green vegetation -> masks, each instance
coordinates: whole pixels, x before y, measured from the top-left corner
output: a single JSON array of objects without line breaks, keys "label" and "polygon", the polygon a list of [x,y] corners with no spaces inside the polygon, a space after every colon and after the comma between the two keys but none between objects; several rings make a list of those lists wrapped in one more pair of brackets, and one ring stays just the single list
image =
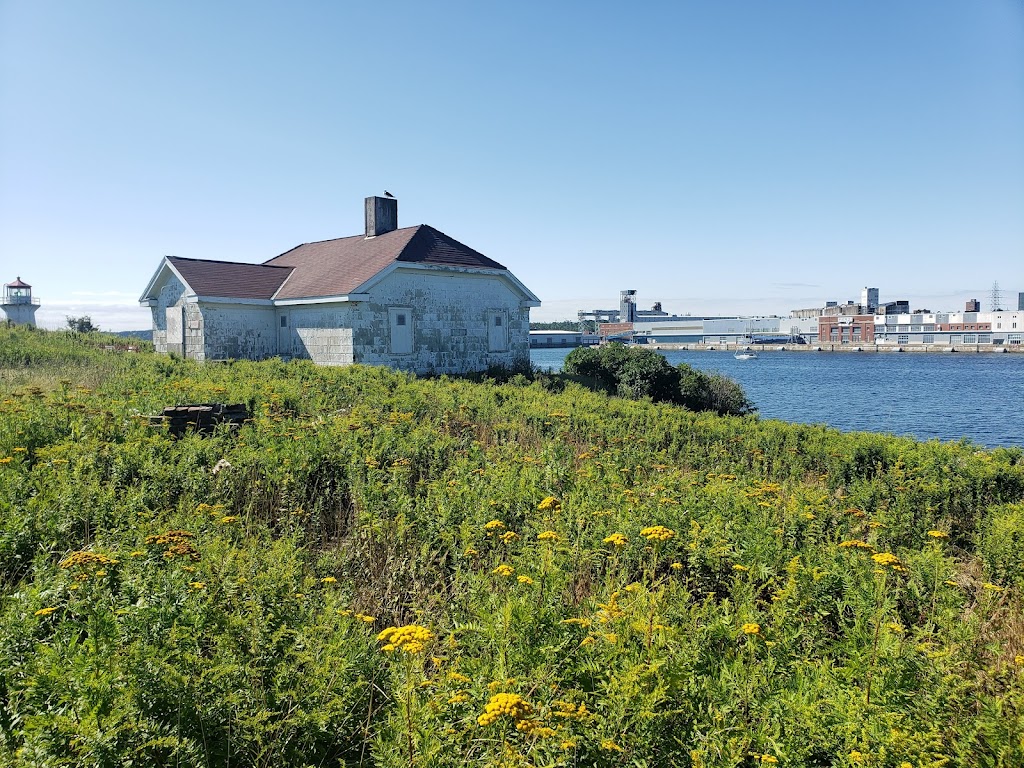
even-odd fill
[{"label": "green vegetation", "polygon": [[563,368],[564,373],[593,388],[632,399],[649,398],[655,402],[675,403],[694,411],[711,411],[721,415],[745,415],[756,410],[736,382],[720,374],[702,372],[684,363],[672,367],[660,353],[652,349],[613,344],[597,347],[582,347],[575,349],[566,356]]},{"label": "green vegetation", "polygon": [[[201,365],[142,352],[112,352],[72,335],[0,329],[0,764],[31,766],[478,766],[1018,766],[1024,764],[1024,556],[1024,451],[944,444],[690,411],[673,405],[611,397],[568,382],[559,393],[517,376],[507,384],[416,378],[381,368],[322,369],[300,361]],[[172,403],[245,402],[254,417],[239,429],[173,438],[144,417]]]}]

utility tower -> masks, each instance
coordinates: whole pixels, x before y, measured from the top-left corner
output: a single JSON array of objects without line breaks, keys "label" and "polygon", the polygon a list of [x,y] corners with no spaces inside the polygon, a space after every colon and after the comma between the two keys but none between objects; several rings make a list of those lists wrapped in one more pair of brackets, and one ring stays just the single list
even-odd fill
[{"label": "utility tower", "polygon": [[999,286],[998,281],[994,281],[992,285],[990,300],[990,311],[998,311],[1002,309],[1001,304],[1002,304],[1001,293]]}]

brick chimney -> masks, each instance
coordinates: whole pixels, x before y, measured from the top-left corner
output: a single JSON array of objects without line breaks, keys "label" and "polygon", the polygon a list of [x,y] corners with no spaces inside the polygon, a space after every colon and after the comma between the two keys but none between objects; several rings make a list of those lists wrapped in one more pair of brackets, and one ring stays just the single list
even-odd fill
[{"label": "brick chimney", "polygon": [[373,196],[365,198],[365,238],[373,237],[393,231],[398,228],[397,215],[397,199],[392,197],[384,197]]}]

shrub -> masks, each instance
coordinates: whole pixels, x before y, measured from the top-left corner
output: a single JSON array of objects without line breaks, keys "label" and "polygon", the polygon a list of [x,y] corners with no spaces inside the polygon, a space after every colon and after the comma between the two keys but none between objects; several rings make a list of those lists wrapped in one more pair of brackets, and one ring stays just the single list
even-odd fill
[{"label": "shrub", "polygon": [[685,364],[673,368],[662,355],[653,350],[640,347],[629,347],[619,344],[610,344],[596,348],[579,347],[566,356],[563,372],[592,388],[631,399],[649,398],[655,402],[666,402],[681,405],[693,411],[710,411],[723,415],[742,415],[753,412],[755,408],[737,383],[721,374],[701,372]]}]

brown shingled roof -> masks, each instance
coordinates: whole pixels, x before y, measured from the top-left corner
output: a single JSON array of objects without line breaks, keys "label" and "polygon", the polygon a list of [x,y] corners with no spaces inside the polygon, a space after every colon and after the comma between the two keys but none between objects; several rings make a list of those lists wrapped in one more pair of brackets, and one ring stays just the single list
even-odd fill
[{"label": "brown shingled roof", "polygon": [[295,272],[274,298],[283,299],[347,295],[395,261],[433,265],[506,270],[504,266],[426,224],[399,229],[371,238],[361,235],[301,245],[267,262],[263,266],[294,267]]},{"label": "brown shingled roof", "polygon": [[197,295],[206,296],[246,299],[270,299],[292,272],[292,268],[275,265],[251,264],[219,261],[190,259],[178,257],[166,257],[168,261]]}]

